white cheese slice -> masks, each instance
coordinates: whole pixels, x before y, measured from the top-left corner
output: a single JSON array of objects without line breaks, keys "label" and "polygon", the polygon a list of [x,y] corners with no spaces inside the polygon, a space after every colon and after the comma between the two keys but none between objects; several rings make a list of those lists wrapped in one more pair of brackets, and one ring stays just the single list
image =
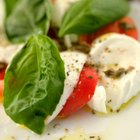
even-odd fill
[{"label": "white cheese slice", "polygon": [[52,4],[52,21],[55,26],[60,27],[61,26],[61,22],[64,15],[68,8],[74,3],[78,1],[79,0],[51,0]]},{"label": "white cheese slice", "polygon": [[107,96],[106,104],[114,110],[116,110],[120,108],[120,106],[130,100],[133,96],[137,95],[140,90],[140,43],[138,42],[134,39],[125,35],[114,34],[100,38],[94,43],[90,53],[89,63],[93,64],[97,70],[98,68],[100,78],[99,83],[99,84],[104,86],[106,91],[106,98]]},{"label": "white cheese slice", "polygon": [[64,62],[66,78],[65,80],[63,93],[59,102],[55,110],[51,116],[46,119],[46,124],[53,120],[60,112],[62,109],[68,98],[71,94],[73,90],[79,79],[80,73],[83,68],[84,65],[87,59],[87,56],[85,54],[78,52],[72,52],[66,51],[68,52],[63,52],[62,51],[61,56]]},{"label": "white cheese slice", "polygon": [[95,90],[94,94],[92,98],[88,103],[88,106],[92,109],[96,111],[106,113],[107,112],[106,107],[106,92],[104,87],[102,86],[97,86]]}]

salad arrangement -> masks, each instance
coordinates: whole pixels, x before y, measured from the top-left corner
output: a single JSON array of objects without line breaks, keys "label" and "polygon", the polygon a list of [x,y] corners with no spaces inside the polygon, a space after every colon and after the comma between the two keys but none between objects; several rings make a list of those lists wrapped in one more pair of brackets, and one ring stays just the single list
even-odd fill
[{"label": "salad arrangement", "polygon": [[[26,0],[11,1],[5,0],[6,14],[4,25],[6,34],[9,40],[15,43],[25,43],[24,47],[17,53],[8,65],[5,76],[4,75],[6,66],[2,69],[1,74],[2,80],[4,77],[4,95],[3,92],[3,81],[1,84],[1,89],[0,96],[4,96],[4,107],[7,114],[15,122],[26,126],[39,135],[43,132],[45,126],[57,116],[66,117],[72,114],[87,104],[93,109],[102,112],[107,112],[106,104],[114,110],[118,110],[122,104],[126,102],[139,92],[139,58],[140,44],[134,39],[138,39],[138,34],[134,23],[132,19],[128,17],[124,17],[129,11],[129,3],[125,0],[119,0],[115,1],[109,0],[79,0],[75,1],[69,0],[64,3],[64,8],[66,10],[61,13],[61,8],[57,8],[63,5],[62,0],[35,0],[30,2]],[[66,41],[72,42],[75,51],[69,51]],[[99,36],[110,32],[120,33],[118,34],[111,34],[100,37]],[[131,57],[131,52],[134,57],[130,58],[127,63],[122,59]],[[58,48],[62,51],[64,47],[66,52],[59,52]],[[76,36],[73,42],[72,34]],[[82,44],[79,53],[78,46]],[[58,13],[56,12],[60,12],[60,18]],[[89,55],[86,50],[88,48]],[[126,34],[127,36],[119,34]],[[99,38],[95,41],[98,36]],[[128,52],[128,47],[130,48]]]}]

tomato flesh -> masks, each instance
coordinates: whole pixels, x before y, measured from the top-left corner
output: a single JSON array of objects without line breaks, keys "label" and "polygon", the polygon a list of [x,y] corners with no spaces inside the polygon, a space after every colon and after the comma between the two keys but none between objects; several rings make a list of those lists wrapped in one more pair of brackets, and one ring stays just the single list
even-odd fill
[{"label": "tomato flesh", "polygon": [[3,80],[4,78],[5,73],[6,69],[6,66],[0,70],[0,80]]},{"label": "tomato flesh", "polygon": [[134,38],[137,40],[138,40],[138,32],[136,28],[135,23],[130,17],[126,17],[122,19],[121,19],[118,24],[118,25],[120,28],[120,32],[121,34],[125,34]]},{"label": "tomato flesh", "polygon": [[72,114],[80,109],[87,104],[87,102],[91,99],[93,95],[97,84],[98,78],[97,74],[93,68],[88,66],[84,66],[84,67],[80,74],[79,80],[71,95],[70,96],[67,101],[63,108],[59,114],[59,117],[66,117]]},{"label": "tomato flesh", "polygon": [[4,85],[4,80],[0,80],[0,103],[2,101],[3,97]]},{"label": "tomato flesh", "polygon": [[0,103],[3,99],[3,95],[4,85],[4,78],[7,65],[6,65],[1,69],[0,70]]},{"label": "tomato flesh", "polygon": [[91,47],[92,42],[97,38],[103,35],[103,34],[112,33],[112,32],[116,33],[125,34],[129,36],[134,38],[134,39],[138,40],[138,32],[134,22],[132,18],[128,17],[125,17],[121,19],[110,24],[109,24],[106,26],[100,29],[94,33],[91,34],[81,35],[79,39],[80,44]]}]

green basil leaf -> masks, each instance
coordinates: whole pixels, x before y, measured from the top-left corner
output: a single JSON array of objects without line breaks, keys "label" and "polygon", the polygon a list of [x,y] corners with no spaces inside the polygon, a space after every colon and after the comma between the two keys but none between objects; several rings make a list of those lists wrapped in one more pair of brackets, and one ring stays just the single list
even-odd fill
[{"label": "green basil leaf", "polygon": [[70,7],[64,16],[61,27],[59,32],[59,36],[61,37],[67,34],[76,33],[74,34],[79,34],[92,33],[99,29],[100,28],[122,17],[128,13],[129,9],[129,5],[127,1],[125,0],[81,0],[77,2]]},{"label": "green basil leaf", "polygon": [[5,29],[8,39],[14,42],[22,42],[28,39],[29,36],[31,35],[40,33],[41,34],[46,34],[49,28],[51,11],[51,7],[49,1],[47,0],[9,0],[5,0],[6,13],[5,24]]},{"label": "green basil leaf", "polygon": [[63,62],[60,56],[57,48],[53,42],[49,38],[42,35],[36,35],[38,36],[31,37],[27,43],[23,48],[13,59],[6,72],[4,83],[4,105],[6,113],[17,123],[22,124],[26,126],[35,132],[41,134],[45,126],[44,121],[48,116],[52,114],[56,107],[58,103],[63,92],[65,75]]}]

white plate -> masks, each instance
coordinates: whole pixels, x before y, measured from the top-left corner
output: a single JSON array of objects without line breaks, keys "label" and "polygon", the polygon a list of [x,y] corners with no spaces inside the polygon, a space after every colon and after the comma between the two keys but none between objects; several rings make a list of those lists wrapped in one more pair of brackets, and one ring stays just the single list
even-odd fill
[{"label": "white plate", "polygon": [[[140,140],[140,110],[140,97],[137,97],[133,103],[130,103],[126,108],[122,110],[118,113],[113,113],[106,115],[95,115],[85,110],[81,110],[72,116],[64,120],[57,119],[53,121],[50,125],[47,126],[45,131],[44,132],[41,136],[39,136],[35,134],[26,128],[20,126],[11,121],[12,120],[5,115],[2,105],[1,107],[0,105],[0,140],[59,140],[59,138],[63,137],[67,133],[78,133],[77,131],[81,130],[82,131],[79,135],[83,134],[82,133],[82,132],[93,136],[100,136],[102,140]],[[76,139],[72,138],[68,140],[83,140],[82,138],[80,139]],[[12,139],[12,137],[15,137],[15,139]],[[96,139],[90,139],[93,140],[98,140]]]},{"label": "white plate", "polygon": [[[57,120],[59,119],[54,120],[51,124],[47,126],[45,131],[44,132],[41,136],[35,134],[26,128],[20,126],[15,124],[12,120],[5,115],[2,105],[0,105],[0,140],[58,140],[62,137],[68,133],[72,134],[73,133],[80,133],[79,135],[87,134],[98,137],[94,138],[89,138],[90,140],[136,140],[140,140],[140,97],[138,97],[124,109],[122,110],[118,113],[113,113],[106,115],[95,115],[87,111],[83,110],[81,110],[72,116],[64,120]],[[136,21],[139,31],[140,33],[140,3],[138,2],[133,2],[131,5],[132,9],[130,14]],[[79,138],[75,138],[75,140],[79,140],[83,140],[82,136]],[[74,140],[72,137],[67,140]]]}]

